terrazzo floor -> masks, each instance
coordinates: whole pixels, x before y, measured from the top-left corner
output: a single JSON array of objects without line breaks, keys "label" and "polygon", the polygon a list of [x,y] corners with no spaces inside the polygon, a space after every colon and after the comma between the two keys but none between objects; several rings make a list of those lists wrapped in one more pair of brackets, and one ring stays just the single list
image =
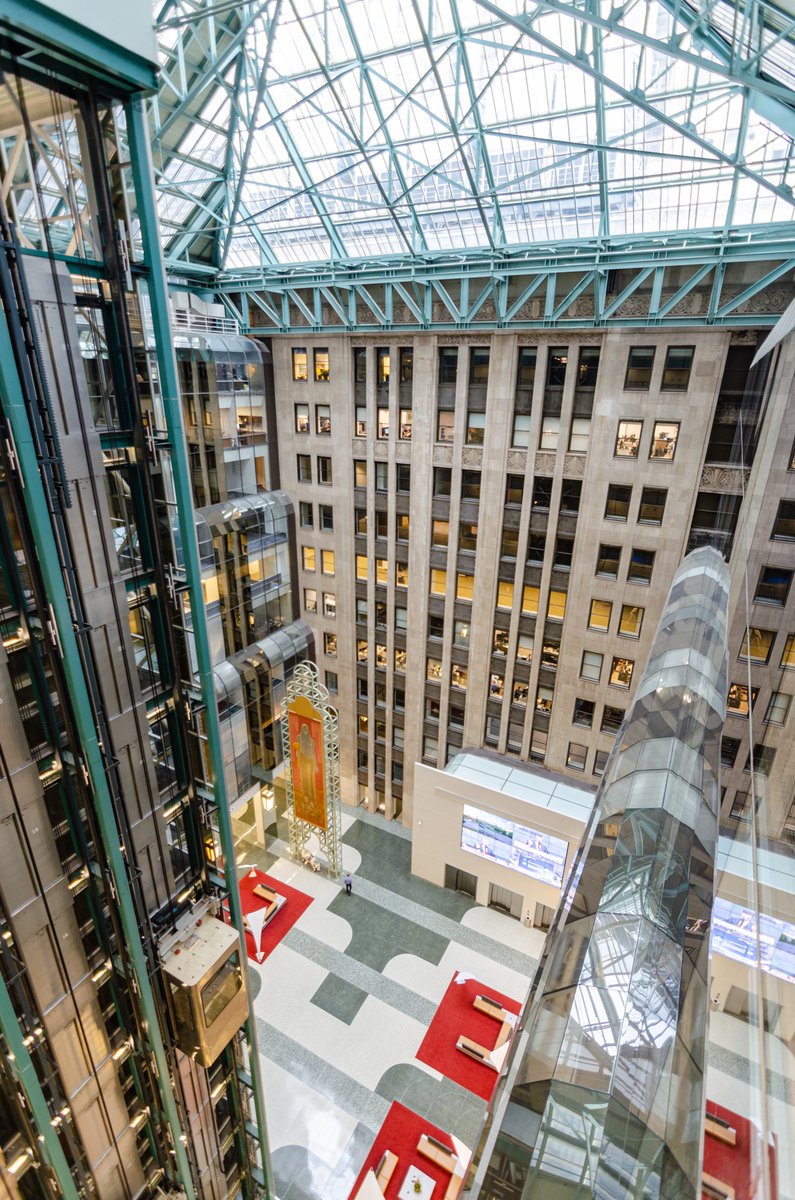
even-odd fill
[{"label": "terrazzo floor", "polygon": [[239,869],[258,867],[273,877],[314,896],[314,901],[261,967],[250,962],[276,1188],[280,1200],[345,1200],[393,1099],[474,1146],[485,1109],[485,1102],[415,1059],[415,1054],[455,970],[469,972],[495,989],[522,1000],[543,945],[543,935],[461,895],[410,876],[411,837],[400,825],[347,808],[343,815],[343,865],[353,876],[353,894],[347,897],[340,885],[291,861],[279,822],[263,851],[243,817],[235,823]]}]

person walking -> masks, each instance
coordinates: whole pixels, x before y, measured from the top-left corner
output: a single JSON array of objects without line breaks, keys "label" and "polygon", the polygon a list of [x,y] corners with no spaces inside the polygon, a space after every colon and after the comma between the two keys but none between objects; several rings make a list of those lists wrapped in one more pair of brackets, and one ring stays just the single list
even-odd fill
[{"label": "person walking", "polygon": [[343,878],[343,880],[345,887],[346,893],[350,895],[352,891],[352,877],[350,873],[346,872]]}]

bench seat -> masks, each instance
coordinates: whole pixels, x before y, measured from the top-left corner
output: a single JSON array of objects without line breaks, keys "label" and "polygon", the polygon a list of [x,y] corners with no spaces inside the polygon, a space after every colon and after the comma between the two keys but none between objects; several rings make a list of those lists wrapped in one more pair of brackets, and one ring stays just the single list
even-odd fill
[{"label": "bench seat", "polygon": [[375,1170],[376,1181],[382,1193],[385,1193],[397,1166],[399,1160],[397,1155],[389,1150],[385,1150]]}]

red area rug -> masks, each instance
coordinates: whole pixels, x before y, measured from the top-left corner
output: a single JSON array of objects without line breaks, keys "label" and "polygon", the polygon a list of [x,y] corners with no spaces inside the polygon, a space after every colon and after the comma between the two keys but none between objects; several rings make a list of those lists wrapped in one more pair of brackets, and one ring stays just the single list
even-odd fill
[{"label": "red area rug", "polygon": [[[718,1180],[729,1183],[734,1188],[736,1200],[750,1200],[754,1197],[763,1195],[765,1191],[763,1176],[763,1140],[756,1124],[709,1099],[706,1104],[706,1111],[731,1126],[736,1131],[736,1145],[732,1146],[706,1132],[704,1142],[703,1172]],[[778,1196],[777,1181],[777,1155],[774,1135],[770,1134],[768,1145],[770,1187],[772,1200]],[[702,1190],[702,1200],[706,1200],[707,1192]]]},{"label": "red area rug", "polygon": [[[244,914],[263,906],[262,900],[253,894],[253,888],[261,884],[286,898],[286,902],[263,930],[260,941],[260,948],[264,961],[272,952],[312,902],[312,897],[258,870],[245,872],[239,882],[240,897]],[[257,962],[254,939],[250,933],[246,931],[246,943],[249,956],[252,962]]]},{"label": "red area rug", "polygon": [[386,1200],[396,1200],[410,1166],[415,1166],[442,1186],[434,1187],[434,1196],[443,1196],[450,1179],[449,1173],[417,1152],[417,1147],[421,1134],[426,1133],[452,1149],[453,1143],[449,1135],[420,1116],[397,1102],[393,1102],[352,1189],[349,1200],[353,1200],[367,1171],[376,1168],[384,1152],[389,1150],[398,1156],[398,1162],[385,1194]]},{"label": "red area rug", "polygon": [[455,1047],[460,1035],[464,1035],[481,1045],[490,1049],[495,1045],[500,1028],[499,1021],[474,1009],[472,1005],[477,995],[484,994],[500,1002],[507,1011],[518,1014],[521,1004],[511,998],[472,978],[457,984],[458,973],[456,973],[441,1002],[416,1055],[417,1059],[486,1100],[490,1099],[498,1078],[497,1072],[476,1061]]}]

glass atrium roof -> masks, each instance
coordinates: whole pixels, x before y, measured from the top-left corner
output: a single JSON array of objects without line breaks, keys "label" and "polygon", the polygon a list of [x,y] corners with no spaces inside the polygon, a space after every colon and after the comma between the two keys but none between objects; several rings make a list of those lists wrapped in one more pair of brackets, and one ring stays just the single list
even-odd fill
[{"label": "glass atrium roof", "polygon": [[275,0],[231,4],[217,0],[166,0],[157,10],[163,69],[161,90],[151,109],[166,256],[172,268],[191,263],[227,273],[271,273],[317,263],[488,255],[586,240],[596,244],[705,231],[728,232],[792,222],[795,206],[795,9],[756,0],[545,0]]}]

